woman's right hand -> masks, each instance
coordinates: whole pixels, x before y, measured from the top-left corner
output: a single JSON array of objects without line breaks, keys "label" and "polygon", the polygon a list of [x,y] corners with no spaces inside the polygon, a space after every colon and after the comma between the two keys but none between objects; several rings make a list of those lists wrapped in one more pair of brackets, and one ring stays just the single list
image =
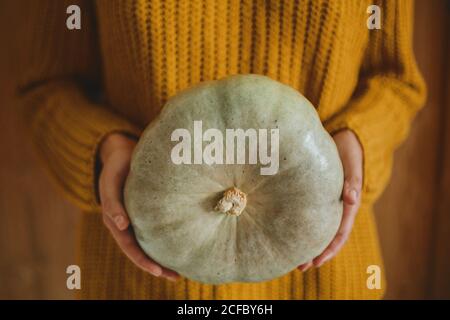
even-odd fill
[{"label": "woman's right hand", "polygon": [[103,215],[103,221],[105,225],[109,230],[120,248],[133,263],[144,271],[148,272],[157,277],[161,276],[171,280],[175,280],[179,277],[177,273],[171,270],[162,267],[146,255],[139,246],[136,240],[127,214],[123,204],[123,189],[129,170],[132,152],[136,144],[136,141],[120,133],[113,133],[108,135],[100,145],[99,152],[99,156],[102,166],[99,179],[99,193]]}]

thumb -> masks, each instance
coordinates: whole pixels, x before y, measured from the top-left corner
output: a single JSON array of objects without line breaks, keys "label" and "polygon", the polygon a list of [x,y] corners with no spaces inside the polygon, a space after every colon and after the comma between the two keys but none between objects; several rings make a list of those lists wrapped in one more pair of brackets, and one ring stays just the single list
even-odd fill
[{"label": "thumb", "polygon": [[363,176],[362,161],[362,155],[357,152],[353,150],[348,150],[343,156],[344,182],[343,192],[342,196],[345,203],[353,205],[359,202],[361,193]]},{"label": "thumb", "polygon": [[344,183],[342,196],[345,203],[352,205],[356,204],[359,201],[361,193],[363,180],[363,155],[362,148],[354,133],[348,130],[346,130],[340,134],[335,136],[335,140],[344,170]]},{"label": "thumb", "polygon": [[110,156],[103,166],[99,182],[99,190],[102,209],[103,213],[112,221],[119,230],[125,230],[129,225],[129,219],[123,204],[123,189],[125,181],[129,171],[129,157],[122,155],[119,153]]}]

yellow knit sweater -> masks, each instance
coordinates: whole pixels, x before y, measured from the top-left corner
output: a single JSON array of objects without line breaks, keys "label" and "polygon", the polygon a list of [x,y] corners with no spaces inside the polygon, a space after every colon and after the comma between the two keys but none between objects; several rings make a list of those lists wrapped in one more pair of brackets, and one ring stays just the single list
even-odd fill
[{"label": "yellow knit sweater", "polygon": [[[372,205],[387,183],[390,172],[393,151],[406,136],[412,118],[424,101],[425,87],[415,63],[411,46],[412,24],[412,2],[405,0],[375,1],[381,7],[382,30],[369,30],[366,26],[367,8],[374,0],[295,0],[289,1],[267,0],[130,0],[76,1],[30,1],[23,12],[29,25],[29,38],[24,41],[24,46],[20,87],[26,118],[39,153],[64,194],[84,211],[80,233],[79,263],[82,271],[81,298],[128,298],[145,299],[178,298],[198,299],[245,298],[296,299],[381,298],[386,286],[383,278],[381,290],[369,290],[366,285],[368,265],[382,265],[372,210]],[[301,273],[298,269],[276,280],[255,284],[204,285],[184,279],[172,283],[141,272],[122,254],[103,225],[96,195],[96,153],[99,142],[109,133],[116,131],[138,134],[158,113],[166,100],[179,91],[200,81],[219,78],[236,73],[250,73],[263,74],[296,88],[312,102],[329,133],[347,127],[356,133],[364,149],[364,170],[363,203],[356,219],[350,238],[338,256],[320,268]],[[77,3],[81,9],[82,30],[67,30],[66,25],[66,7]]]}]

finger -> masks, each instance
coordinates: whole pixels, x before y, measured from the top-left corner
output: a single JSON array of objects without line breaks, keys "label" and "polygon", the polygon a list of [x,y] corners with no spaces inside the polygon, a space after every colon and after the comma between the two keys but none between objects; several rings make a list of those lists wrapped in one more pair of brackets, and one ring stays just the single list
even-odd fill
[{"label": "finger", "polygon": [[313,265],[312,261],[305,263],[299,266],[298,269],[303,272],[307,271],[309,268],[313,266]]},{"label": "finger", "polygon": [[332,258],[336,255],[345,243],[349,236],[355,219],[358,208],[357,204],[352,205],[350,204],[344,203],[343,215],[340,226],[336,235],[332,242],[328,246],[320,255],[313,260],[314,267],[319,267]]},{"label": "finger", "polygon": [[169,279],[167,280],[175,281],[179,279],[180,278],[179,274],[174,271],[164,268],[162,268],[162,275],[163,277]]},{"label": "finger", "polygon": [[99,182],[99,190],[102,209],[103,213],[107,215],[114,223],[119,230],[125,230],[129,225],[129,221],[128,216],[123,205],[123,188],[125,180],[129,170],[129,162],[127,159],[123,159],[121,155],[116,156],[112,155],[104,165]]},{"label": "finger", "polygon": [[126,230],[122,231],[117,229],[109,218],[107,216],[104,220],[106,225],[110,231],[113,237],[121,249],[127,256],[132,262],[144,271],[148,272],[157,277],[162,276],[172,281],[176,280],[179,276],[176,272],[163,268],[145,254],[139,246],[131,230]]},{"label": "finger", "polygon": [[[360,197],[362,186],[363,169],[362,166],[363,161],[361,149],[357,145],[353,146],[351,144],[343,143],[338,143],[339,152],[342,162],[344,174],[344,183],[342,197],[344,201],[349,204],[353,204],[357,203]],[[353,142],[356,144],[359,142],[355,141]]]},{"label": "finger", "polygon": [[149,258],[142,251],[138,246],[136,242],[131,233],[127,230],[122,231],[117,229],[111,220],[107,216],[104,220],[105,224],[110,231],[113,237],[121,249],[132,262],[136,265],[143,270],[151,273],[156,276],[160,276],[162,273],[161,267],[159,266]]}]

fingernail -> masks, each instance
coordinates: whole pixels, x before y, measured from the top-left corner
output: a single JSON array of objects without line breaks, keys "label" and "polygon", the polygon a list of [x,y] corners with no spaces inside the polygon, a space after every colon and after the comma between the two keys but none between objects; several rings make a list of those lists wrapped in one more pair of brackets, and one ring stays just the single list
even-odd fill
[{"label": "fingernail", "polygon": [[301,270],[303,272],[305,272],[310,268],[309,264],[308,266],[302,267]]},{"label": "fingernail", "polygon": [[309,262],[308,264],[306,264],[302,266],[298,269],[301,269],[299,270],[303,272],[309,269],[311,265]]},{"label": "fingernail", "polygon": [[167,279],[172,282],[176,282],[178,279],[178,277],[172,276],[167,276]]},{"label": "fingernail", "polygon": [[324,256],[326,257],[322,258],[323,259],[318,261],[320,262],[314,264],[315,267],[318,268],[324,264],[328,259],[329,256]]},{"label": "fingernail", "polygon": [[121,230],[125,229],[126,228],[126,224],[125,220],[122,216],[118,216],[114,218],[115,223],[118,229]]},{"label": "fingernail", "polygon": [[161,276],[162,272],[162,270],[158,268],[153,268],[150,270],[149,271],[152,275],[157,277]]},{"label": "fingernail", "polygon": [[315,266],[317,267],[315,268],[318,268],[322,266],[323,264],[329,260],[329,256],[327,256]]}]

